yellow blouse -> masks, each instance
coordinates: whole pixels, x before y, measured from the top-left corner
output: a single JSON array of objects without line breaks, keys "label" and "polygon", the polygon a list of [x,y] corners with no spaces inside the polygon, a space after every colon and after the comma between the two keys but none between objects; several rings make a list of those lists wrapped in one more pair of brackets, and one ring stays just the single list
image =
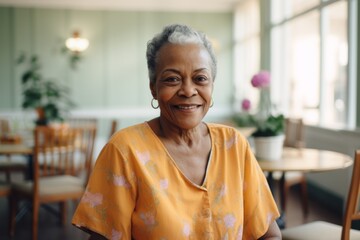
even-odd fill
[{"label": "yellow blouse", "polygon": [[241,239],[257,239],[265,234],[269,226],[279,215],[277,208],[265,178],[245,138],[233,128],[216,124],[208,124],[212,143],[212,150],[209,160],[205,179],[202,186],[194,184],[183,174],[162,143],[146,122],[122,130],[115,134],[101,152],[97,160],[86,190],[73,217],[72,223],[78,227],[96,232],[111,240],[124,239]]}]

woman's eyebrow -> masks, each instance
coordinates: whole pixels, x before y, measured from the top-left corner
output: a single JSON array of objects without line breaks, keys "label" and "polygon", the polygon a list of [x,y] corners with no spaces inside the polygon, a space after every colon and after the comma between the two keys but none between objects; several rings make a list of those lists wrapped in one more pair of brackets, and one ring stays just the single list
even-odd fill
[{"label": "woman's eyebrow", "polygon": [[162,71],[162,75],[164,73],[170,72],[173,72],[179,74],[180,74],[180,71],[176,69],[170,68],[168,69],[164,69],[166,70]]}]

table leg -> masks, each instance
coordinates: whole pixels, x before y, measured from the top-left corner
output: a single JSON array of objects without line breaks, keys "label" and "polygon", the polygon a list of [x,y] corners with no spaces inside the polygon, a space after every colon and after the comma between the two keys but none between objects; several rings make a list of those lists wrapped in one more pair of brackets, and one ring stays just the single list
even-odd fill
[{"label": "table leg", "polygon": [[[27,156],[26,154],[27,162],[27,169],[25,175],[25,179],[28,180],[33,180],[33,156],[32,154],[28,154]],[[31,204],[27,203],[29,202],[24,202],[24,204],[20,206],[18,213],[16,215],[15,220],[16,222],[20,221],[25,214],[31,209]]]},{"label": "table leg", "polygon": [[[280,216],[276,221],[280,229],[284,229],[286,226],[285,217],[285,213],[283,207],[282,209],[283,201],[282,197],[280,197],[280,205],[279,209],[280,213]],[[274,183],[273,173],[271,172],[269,172],[267,176],[267,180],[271,191],[275,199],[274,187],[275,181]],[[282,186],[280,181],[280,186],[278,187],[282,187]]]},{"label": "table leg", "polygon": [[28,167],[27,168],[26,179],[28,180],[32,180],[33,178],[33,155],[31,154],[29,154],[25,157],[27,157],[27,163]]}]

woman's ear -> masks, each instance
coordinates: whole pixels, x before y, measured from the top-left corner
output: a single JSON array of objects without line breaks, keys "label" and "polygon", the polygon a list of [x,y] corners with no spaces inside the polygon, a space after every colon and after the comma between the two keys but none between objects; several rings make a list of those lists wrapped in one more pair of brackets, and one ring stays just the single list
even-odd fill
[{"label": "woman's ear", "polygon": [[157,96],[155,87],[155,83],[150,82],[150,87],[151,93],[154,99],[157,99]]}]

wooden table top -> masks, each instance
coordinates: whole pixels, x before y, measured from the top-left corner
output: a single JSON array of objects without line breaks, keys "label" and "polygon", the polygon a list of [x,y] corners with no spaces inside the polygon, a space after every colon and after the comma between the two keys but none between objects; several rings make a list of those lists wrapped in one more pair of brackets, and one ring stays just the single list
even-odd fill
[{"label": "wooden table top", "polygon": [[32,154],[33,152],[33,148],[24,144],[0,144],[0,155],[4,155],[21,154]]},{"label": "wooden table top", "polygon": [[292,148],[285,147],[283,151],[282,157],[280,160],[274,161],[258,160],[258,162],[263,171],[267,171],[271,172],[276,171],[281,171],[286,172],[290,171],[313,172],[321,172],[340,169],[347,168],[353,164],[353,158],[345,154],[340,153],[332,151],[304,148],[300,149]]}]

